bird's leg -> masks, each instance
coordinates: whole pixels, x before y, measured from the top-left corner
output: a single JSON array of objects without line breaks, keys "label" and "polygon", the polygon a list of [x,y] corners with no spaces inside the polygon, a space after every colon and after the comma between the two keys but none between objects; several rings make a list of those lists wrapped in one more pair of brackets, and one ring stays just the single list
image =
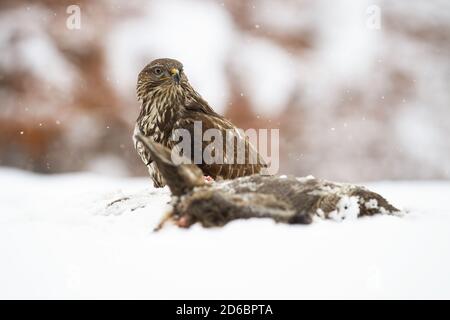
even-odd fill
[{"label": "bird's leg", "polygon": [[168,221],[173,219],[173,213],[174,212],[170,211],[166,213],[155,228],[154,227],[153,231],[156,232],[160,230],[164,227],[164,224]]},{"label": "bird's leg", "polygon": [[158,224],[153,230],[155,233],[163,228],[167,221],[172,220],[175,224],[177,226],[181,228],[188,228],[196,222],[192,219],[192,217],[187,214],[186,214],[182,216],[176,216],[170,211],[165,214]]}]

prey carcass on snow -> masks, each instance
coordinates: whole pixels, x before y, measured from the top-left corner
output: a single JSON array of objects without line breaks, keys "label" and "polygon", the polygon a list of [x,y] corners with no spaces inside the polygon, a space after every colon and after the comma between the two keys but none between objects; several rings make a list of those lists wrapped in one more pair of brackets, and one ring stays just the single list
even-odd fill
[{"label": "prey carcass on snow", "polygon": [[171,158],[171,151],[160,144],[156,143],[150,138],[137,134],[136,139],[140,141],[151,155],[173,194],[172,209],[156,229],[160,229],[166,221],[172,221],[180,227],[188,227],[198,222],[205,227],[218,227],[236,219],[261,218],[270,218],[277,222],[292,224],[310,224],[315,216],[325,219],[332,219],[338,221],[377,214],[397,214],[401,212],[380,195],[361,186],[331,182],[310,177],[300,178],[284,176],[275,176],[255,175],[228,180],[216,181],[212,183],[208,183],[204,180],[203,173],[195,164],[175,164]]}]

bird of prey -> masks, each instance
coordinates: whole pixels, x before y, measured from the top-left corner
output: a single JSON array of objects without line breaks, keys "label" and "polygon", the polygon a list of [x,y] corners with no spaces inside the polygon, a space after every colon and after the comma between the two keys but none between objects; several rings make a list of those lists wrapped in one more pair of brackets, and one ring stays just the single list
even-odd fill
[{"label": "bird of prey", "polygon": [[261,218],[270,218],[277,222],[292,224],[308,224],[312,222],[314,217],[339,221],[377,214],[384,214],[401,215],[398,209],[387,202],[382,196],[363,187],[350,184],[342,184],[316,179],[312,177],[300,178],[280,176],[255,175],[228,180],[217,181],[209,184],[204,181],[201,170],[194,164],[174,164],[172,160],[168,149],[141,134],[137,134],[136,138],[150,154],[152,158],[157,164],[173,195],[173,210],[164,218],[156,229],[160,229],[166,221],[172,221],[180,227],[188,227],[197,222],[206,227],[218,227],[236,219]]},{"label": "bird of prey", "polygon": [[[202,133],[209,129],[218,129],[226,136],[225,131],[230,130],[236,132],[233,138],[237,145],[245,146],[245,159],[239,163],[234,159],[227,159],[225,150],[213,150],[224,155],[222,163],[216,163],[204,162],[198,163],[199,168],[203,171],[204,175],[216,179],[228,179],[260,173],[267,165],[248,140],[231,122],[214,111],[210,106],[194,89],[189,82],[181,64],[178,60],[164,58],[155,60],[148,64],[139,74],[137,84],[137,96],[141,106],[140,113],[137,119],[134,131],[135,135],[139,133],[146,137],[151,137],[155,142],[159,143],[172,150],[176,143],[173,139],[174,132],[178,129],[187,130],[194,138],[195,124],[201,122]],[[165,183],[164,179],[148,151],[139,140],[134,139],[135,147],[142,160],[147,166],[155,187],[163,187]],[[193,137],[191,144],[191,160],[193,160],[196,150],[200,149],[201,155],[208,145],[206,141],[195,142]],[[250,150],[257,157],[256,161],[250,161]],[[224,149],[228,143],[223,143]]]}]

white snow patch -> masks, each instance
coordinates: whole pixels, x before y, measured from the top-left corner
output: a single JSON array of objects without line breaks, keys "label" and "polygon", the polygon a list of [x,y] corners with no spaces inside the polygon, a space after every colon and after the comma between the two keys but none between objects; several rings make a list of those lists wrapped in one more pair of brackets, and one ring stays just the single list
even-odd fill
[{"label": "white snow patch", "polygon": [[311,175],[307,175],[309,176],[302,177],[298,177],[296,178],[298,181],[303,183],[304,182],[308,182],[306,181],[315,179],[315,177]]},{"label": "white snow patch", "polygon": [[[169,227],[157,233],[151,232],[168,208],[169,192],[167,188],[154,190],[149,178],[109,178],[86,173],[62,175],[42,176],[14,170],[0,169],[0,298],[94,298],[255,299],[350,298],[450,298],[450,212],[449,207],[450,182],[383,182],[369,185],[370,189],[381,194],[394,204],[409,209],[410,213],[401,219],[388,215],[381,215],[353,220],[340,224],[322,220],[307,226],[277,224],[270,220],[260,219],[235,221],[220,229],[206,229],[196,226],[188,230]],[[116,200],[127,197],[131,199],[107,205]],[[345,199],[351,206],[356,200]],[[329,272],[329,265],[333,265],[333,273]]]},{"label": "white snow patch", "polygon": [[336,210],[330,212],[329,217],[333,220],[339,222],[343,220],[355,220],[358,216],[360,211],[358,201],[359,203],[359,197],[353,196],[342,196],[338,202],[336,206]]},{"label": "white snow patch", "polygon": [[[364,204],[367,209],[377,209],[378,207],[378,201],[375,199],[370,199],[370,200],[365,202]],[[382,208],[379,209],[383,209],[384,211],[386,210],[382,207]]]}]

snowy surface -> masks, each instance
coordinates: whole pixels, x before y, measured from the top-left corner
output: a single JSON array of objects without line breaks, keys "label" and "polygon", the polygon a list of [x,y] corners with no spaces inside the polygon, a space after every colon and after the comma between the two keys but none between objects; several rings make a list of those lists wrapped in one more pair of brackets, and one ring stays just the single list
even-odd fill
[{"label": "snowy surface", "polygon": [[[380,216],[339,223],[328,221],[321,221],[308,226],[277,225],[267,220],[236,221],[221,229],[203,229],[197,226],[185,231],[171,226],[158,233],[152,233],[152,229],[168,207],[169,194],[167,189],[153,190],[148,179],[110,178],[85,173],[50,176],[42,176],[9,169],[0,169],[0,298],[205,298],[263,299],[294,298],[450,298],[450,182],[384,182],[368,184],[372,189],[383,194],[396,205],[410,211],[405,217]],[[130,196],[130,200],[107,207],[107,204],[123,196]]]}]

